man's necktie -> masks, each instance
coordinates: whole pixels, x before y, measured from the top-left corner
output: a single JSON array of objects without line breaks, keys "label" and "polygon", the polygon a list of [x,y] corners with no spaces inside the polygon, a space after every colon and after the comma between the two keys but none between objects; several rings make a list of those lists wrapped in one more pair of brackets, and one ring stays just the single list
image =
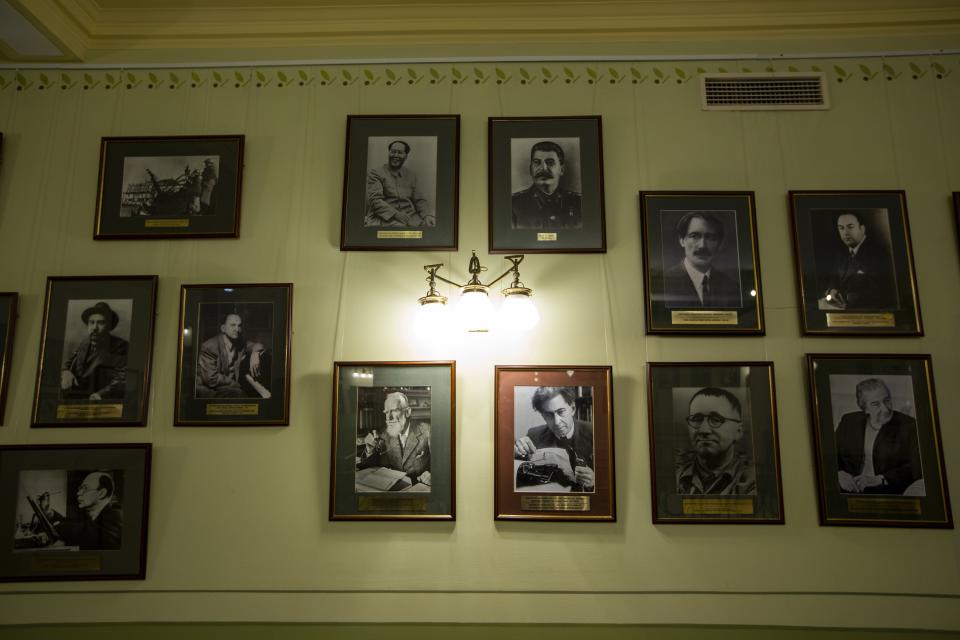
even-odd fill
[{"label": "man's necktie", "polygon": [[710,275],[704,275],[701,285],[702,295],[702,304],[705,306],[709,304],[710,298]]}]

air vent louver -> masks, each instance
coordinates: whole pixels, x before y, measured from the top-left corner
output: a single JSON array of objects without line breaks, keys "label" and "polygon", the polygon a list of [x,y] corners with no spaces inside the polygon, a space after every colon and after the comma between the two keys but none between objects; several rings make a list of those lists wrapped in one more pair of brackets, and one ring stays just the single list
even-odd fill
[{"label": "air vent louver", "polygon": [[754,73],[741,75],[725,74],[701,74],[703,105],[704,110],[794,110],[829,109],[829,104],[824,73]]}]

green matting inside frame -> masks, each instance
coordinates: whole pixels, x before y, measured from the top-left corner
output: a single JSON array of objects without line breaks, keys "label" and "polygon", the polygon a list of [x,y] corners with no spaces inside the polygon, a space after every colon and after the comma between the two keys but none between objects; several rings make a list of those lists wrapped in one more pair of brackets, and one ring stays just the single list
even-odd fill
[{"label": "green matting inside frame", "polygon": [[266,637],[276,640],[305,640],[309,639],[342,640],[357,638],[389,637],[393,640],[446,640],[455,634],[458,640],[485,640],[492,637],[507,640],[515,638],[546,637],[556,640],[573,640],[586,637],[596,640],[622,640],[638,638],[657,640],[861,640],[934,640],[960,638],[960,632],[862,629],[835,629],[723,626],[621,625],[515,625],[395,624],[303,624],[225,623],[179,624],[113,624],[0,626],[0,636],[7,640],[39,640],[54,637],[60,640],[107,640],[133,638],[140,640],[158,640],[175,637],[180,640],[203,639],[253,640]]}]

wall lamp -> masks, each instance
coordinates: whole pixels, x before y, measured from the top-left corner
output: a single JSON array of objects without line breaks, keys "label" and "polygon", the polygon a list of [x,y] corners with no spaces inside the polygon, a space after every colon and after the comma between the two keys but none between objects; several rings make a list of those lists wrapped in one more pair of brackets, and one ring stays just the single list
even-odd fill
[{"label": "wall lamp", "polygon": [[[519,265],[524,259],[523,255],[504,256],[513,264],[505,272],[487,284],[482,283],[478,276],[488,269],[482,266],[474,251],[468,266],[471,277],[466,284],[459,284],[436,273],[444,264],[424,265],[424,269],[428,274],[426,280],[429,286],[427,294],[420,298],[416,323],[417,331],[430,336],[449,327],[447,299],[436,290],[437,279],[461,289],[461,295],[456,310],[457,321],[466,330],[472,332],[487,332],[494,323],[501,328],[514,331],[523,331],[531,329],[539,323],[540,316],[532,300],[532,290],[520,282]],[[502,291],[505,298],[496,319],[488,293],[490,287],[512,273],[513,278],[510,286]]]}]

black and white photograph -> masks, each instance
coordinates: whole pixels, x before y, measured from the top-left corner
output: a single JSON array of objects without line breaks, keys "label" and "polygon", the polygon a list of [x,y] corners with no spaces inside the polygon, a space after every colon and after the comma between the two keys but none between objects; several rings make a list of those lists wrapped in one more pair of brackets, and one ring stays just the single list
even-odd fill
[{"label": "black and white photograph", "polygon": [[151,457],[151,444],[73,444],[69,445],[30,445],[0,446],[0,520],[7,523],[0,538],[0,581],[119,579],[143,579],[145,575],[146,543]]},{"label": "black and white photograph", "polygon": [[802,302],[801,309],[805,332],[845,334],[856,333],[914,335],[922,333],[906,211],[905,194],[899,191],[875,191],[871,192],[790,192]]},{"label": "black and white photograph", "polygon": [[762,296],[756,247],[755,211],[753,192],[640,192],[643,236],[647,326],[647,333],[724,333],[757,334],[763,332]]},{"label": "black and white photograph", "polygon": [[455,249],[457,240],[458,208],[459,116],[368,116],[348,115],[341,237],[341,250],[376,250]]},{"label": "black and white photograph", "polygon": [[437,223],[436,200],[437,154],[437,136],[410,136],[395,139],[388,136],[370,136],[368,140],[367,160],[365,227],[417,228],[424,227],[435,227]]},{"label": "black and white photograph", "polygon": [[489,118],[489,208],[490,252],[605,252],[605,234],[601,124],[599,116],[562,118]]},{"label": "black and white photograph", "polygon": [[60,395],[62,400],[122,400],[126,392],[127,360],[133,312],[133,298],[104,300],[86,299],[72,299],[67,301],[66,323],[64,327]]},{"label": "black and white photograph", "polygon": [[226,284],[222,285],[184,285],[181,289],[181,324],[175,425],[286,424],[288,417],[290,308],[293,287],[288,284]]},{"label": "black and white photograph", "polygon": [[16,551],[32,551],[40,549],[85,550],[120,549],[123,533],[123,470],[108,470],[86,469],[81,470],[46,469],[20,471],[16,512],[16,531],[13,542]]},{"label": "black and white photograph", "polygon": [[613,522],[616,518],[613,424],[612,368],[608,366],[556,366],[498,365],[495,369],[495,430],[494,441],[495,463],[495,520],[543,520]]},{"label": "black and white photograph", "polygon": [[402,362],[334,362],[334,417],[331,467],[329,520],[456,520],[455,417],[455,361],[406,361]]},{"label": "black and white photograph", "polygon": [[238,237],[244,135],[230,136],[208,136],[103,138],[101,145],[101,160],[95,234],[95,239]]},{"label": "black and white photograph", "polygon": [[841,493],[925,496],[923,469],[917,436],[916,411],[912,378],[907,375],[865,376],[846,374],[829,375],[831,403],[835,445],[837,451],[838,481]]},{"label": "black and white photograph", "polygon": [[12,362],[12,358],[19,296],[16,292],[0,292],[0,426],[4,420],[6,400]]},{"label": "black and white photograph", "polygon": [[594,466],[593,411],[593,387],[515,386],[514,390],[515,468],[514,490],[519,492],[548,493],[560,492],[593,493],[595,489]]},{"label": "black and white photograph", "polygon": [[121,205],[119,214],[120,218],[158,216],[184,217],[188,216],[211,215],[215,209],[220,160],[220,156],[156,156],[152,157],[125,157],[123,167]]},{"label": "black and white photograph", "polygon": [[783,523],[783,514],[775,399],[772,363],[649,363],[651,467],[655,522],[673,523],[711,522]]},{"label": "black and white photograph", "polygon": [[83,426],[92,425],[145,426],[152,349],[157,278],[153,276],[112,277],[48,277],[41,349],[33,414],[33,426]]},{"label": "black and white photograph", "polygon": [[357,389],[357,423],[356,428],[357,454],[355,489],[357,493],[377,493],[397,491],[430,493],[431,483],[431,387],[366,387]]},{"label": "black and white photograph", "polygon": [[582,190],[580,178],[580,138],[556,138],[548,141],[535,138],[510,138],[512,171],[511,180],[512,202],[511,224],[513,229],[581,229],[583,225],[582,216]]},{"label": "black and white photograph", "polygon": [[941,448],[930,357],[925,355],[869,355],[811,354],[807,356],[817,455],[821,524],[884,526],[952,526]]}]

